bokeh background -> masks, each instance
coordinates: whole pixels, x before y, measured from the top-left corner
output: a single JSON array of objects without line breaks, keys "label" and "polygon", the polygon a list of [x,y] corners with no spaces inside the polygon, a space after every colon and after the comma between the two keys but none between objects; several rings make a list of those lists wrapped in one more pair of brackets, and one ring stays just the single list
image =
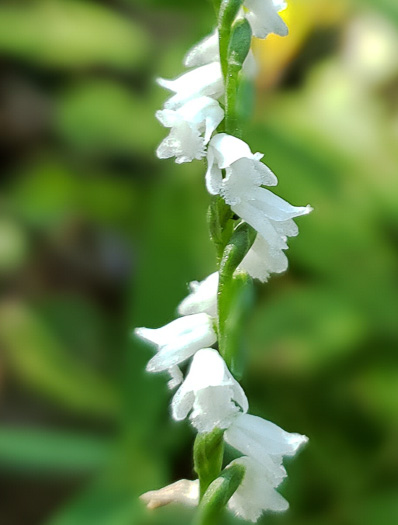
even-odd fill
[{"label": "bokeh background", "polygon": [[[0,206],[0,495],[0,522],[5,525],[186,525],[193,513],[181,508],[166,508],[149,514],[136,496],[184,477],[193,478],[191,452],[194,435],[188,424],[171,422],[165,377],[147,376],[143,369],[153,350],[130,337],[134,326],[156,327],[172,320],[190,280],[203,278],[215,269],[215,254],[208,238],[205,215],[209,199],[204,187],[204,162],[182,165],[157,160],[153,152],[166,133],[153,116],[168,95],[153,82],[157,75],[173,78],[182,72],[181,60],[187,49],[211,31],[215,19],[210,2],[175,0],[46,0],[0,1],[0,151],[2,168]],[[292,31],[287,39],[272,37],[255,45],[260,71],[244,135],[254,151],[266,152],[265,160],[281,179],[277,192],[296,206],[311,203],[315,212],[298,220],[301,234],[289,243],[290,272],[256,288],[256,307],[246,328],[248,365],[243,381],[253,412],[310,437],[309,446],[287,467],[290,477],[280,490],[292,504],[286,515],[266,515],[260,523],[274,525],[394,525],[398,524],[398,7],[395,0],[291,0],[284,15]],[[242,523],[229,516],[225,523]]]}]

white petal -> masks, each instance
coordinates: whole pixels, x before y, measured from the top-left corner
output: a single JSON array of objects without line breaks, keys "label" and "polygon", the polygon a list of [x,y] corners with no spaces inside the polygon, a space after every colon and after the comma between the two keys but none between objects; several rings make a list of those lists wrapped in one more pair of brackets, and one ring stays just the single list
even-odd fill
[{"label": "white petal", "polygon": [[258,68],[256,60],[253,54],[252,50],[250,50],[243,64],[243,68],[242,69],[245,76],[249,79],[254,79],[256,76],[258,72]]},{"label": "white petal", "polygon": [[137,336],[158,346],[158,352],[149,362],[147,366],[147,371],[152,372],[158,372],[169,369],[190,357],[198,350],[204,347],[210,346],[216,342],[217,338],[213,325],[212,319],[206,314],[202,313],[191,315],[180,318],[158,329],[139,328],[134,331]]},{"label": "white petal", "polygon": [[209,149],[211,149],[219,168],[224,169],[236,161],[242,158],[253,158],[253,155],[248,145],[243,141],[230,135],[223,133],[221,133],[214,136],[210,142]]},{"label": "white petal", "polygon": [[270,273],[281,273],[287,270],[288,264],[288,260],[282,249],[278,248],[279,247],[273,249],[266,240],[261,235],[257,235],[255,242],[239,266],[238,269],[247,273],[254,279],[258,279],[263,282],[267,282]]},{"label": "white petal", "polygon": [[190,162],[195,159],[200,160],[205,156],[205,143],[197,128],[190,126],[188,122],[182,121],[178,125],[174,126],[167,137],[162,142],[159,146],[156,151],[158,158],[163,159],[174,157],[176,157],[176,163],[180,164],[181,163]]},{"label": "white petal", "polygon": [[238,516],[246,520],[253,522],[257,521],[264,511],[271,511],[276,512],[288,510],[288,502],[275,490],[275,486],[269,481],[261,465],[254,460],[247,457],[242,457],[232,462],[230,466],[238,464],[245,467],[245,475],[242,482],[228,503],[228,508]]},{"label": "white petal", "polygon": [[177,93],[164,104],[167,109],[177,109],[194,97],[207,96],[217,98],[223,94],[224,90],[224,85],[222,76],[221,67],[219,62],[214,62],[194,69],[182,75],[175,80],[157,79],[158,84],[167,89]]},{"label": "white petal", "polygon": [[249,11],[246,16],[251,26],[254,36],[258,38],[266,38],[269,34],[274,33],[281,36],[286,36],[288,33],[288,28],[277,12],[283,8],[282,2],[273,2],[273,0],[245,0],[244,5]]},{"label": "white petal", "polygon": [[229,371],[223,359],[216,350],[207,348],[198,351],[193,358],[191,366],[185,380],[175,395],[172,401],[172,413],[175,420],[185,419],[193,408],[190,419],[199,432],[209,432],[216,427],[227,428],[241,409],[247,410],[248,406],[247,398],[239,385]]},{"label": "white petal", "polygon": [[174,366],[168,369],[168,373],[170,374],[170,379],[168,382],[168,388],[171,390],[178,386],[179,385],[183,382],[183,375],[179,367],[178,366]]},{"label": "white petal", "polygon": [[255,191],[255,197],[253,200],[253,205],[264,212],[268,218],[277,221],[285,221],[289,219],[310,213],[313,209],[309,206],[303,207],[297,207],[293,206],[267,189],[258,187]]},{"label": "white petal", "polygon": [[215,427],[225,429],[229,427],[240,410],[232,400],[233,395],[231,388],[222,386],[210,386],[201,390],[196,393],[193,405],[193,410],[190,416],[191,423],[199,433],[204,433],[211,432]]},{"label": "white petal", "polygon": [[219,60],[219,46],[218,31],[216,30],[206,37],[193,47],[187,54],[184,59],[184,65],[187,67],[196,67],[200,66]]},{"label": "white petal", "polygon": [[193,290],[192,293],[181,302],[178,308],[179,315],[188,315],[205,312],[212,317],[217,317],[217,294],[219,275],[216,271],[200,283],[194,282],[190,284],[191,289]]},{"label": "white petal", "polygon": [[225,439],[230,445],[239,450],[246,455],[256,459],[261,462],[266,456],[282,456],[286,455],[290,456],[294,455],[301,446],[308,441],[308,437],[295,433],[288,433],[273,423],[256,416],[245,414],[240,414],[235,420],[233,424],[226,432]]},{"label": "white petal", "polygon": [[205,177],[206,183],[206,187],[208,191],[211,195],[216,195],[220,193],[222,186],[222,172],[215,161],[214,152],[213,148],[209,147],[207,153],[207,161],[208,165],[207,170]]},{"label": "white petal", "polygon": [[162,110],[158,110],[155,114],[156,118],[159,120],[162,125],[169,128],[174,126],[182,120],[181,118],[176,111],[168,109],[164,109]]},{"label": "white petal", "polygon": [[194,507],[198,505],[199,501],[199,480],[192,481],[183,479],[163,488],[154,491],[150,491],[140,496],[140,499],[145,502],[145,503],[149,509],[153,509],[167,505],[171,503],[179,503]]}]

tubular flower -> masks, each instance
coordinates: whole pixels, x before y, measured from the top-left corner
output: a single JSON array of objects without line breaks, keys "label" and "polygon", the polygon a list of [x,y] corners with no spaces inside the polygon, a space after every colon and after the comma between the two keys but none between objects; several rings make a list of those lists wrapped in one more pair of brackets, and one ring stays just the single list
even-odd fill
[{"label": "tubular flower", "polygon": [[246,412],[248,408],[248,403],[245,393],[239,384],[233,377],[219,353],[215,349],[205,348],[197,352],[193,358],[190,369],[184,381],[172,399],[172,414],[174,419],[178,421],[186,418],[189,414],[192,425],[200,432],[210,432],[216,427],[224,429],[230,425],[240,411]]},{"label": "tubular flower", "polygon": [[170,109],[177,109],[190,100],[197,97],[206,96],[218,99],[224,92],[224,86],[221,68],[219,61],[216,61],[191,70],[185,73],[174,80],[167,80],[161,78],[157,79],[158,84],[167,89],[175,93],[165,104],[165,108]]},{"label": "tubular flower", "polygon": [[289,504],[275,489],[280,483],[279,479],[274,480],[258,461],[252,458],[246,457],[242,457],[234,461],[229,465],[239,464],[245,467],[245,475],[241,484],[228,502],[228,508],[239,517],[252,522],[256,522],[260,517],[264,511],[282,512],[288,509]]},{"label": "tubular flower", "polygon": [[286,8],[286,2],[279,0],[244,0],[244,8],[246,8],[246,17],[252,28],[253,36],[264,40],[268,35],[273,33],[282,36],[288,36],[288,28],[278,13]]},{"label": "tubular flower", "polygon": [[142,339],[155,344],[158,348],[158,352],[148,363],[146,368],[148,372],[158,372],[169,370],[174,380],[178,379],[179,375],[174,367],[191,357],[199,350],[204,347],[213,345],[216,342],[217,338],[213,325],[213,321],[211,317],[204,313],[200,313],[179,318],[160,328],[156,329],[151,329],[143,327],[135,329],[135,334]]},{"label": "tubular flower", "polygon": [[230,426],[226,431],[224,437],[227,443],[252,459],[262,464],[271,480],[277,485],[281,482],[286,475],[286,472],[282,464],[282,460],[283,456],[292,456],[297,452],[300,447],[308,441],[308,437],[295,433],[288,433],[273,423],[256,416],[245,414],[239,414]]},{"label": "tubular flower", "polygon": [[[312,207],[295,207],[266,189],[261,185],[273,186],[277,185],[277,178],[267,166],[260,161],[264,155],[257,153],[253,154],[245,142],[232,136],[223,133],[214,136],[209,145],[208,152],[208,169],[206,175],[206,182],[209,193],[220,194],[235,213],[253,227],[260,234],[239,268],[246,271],[253,277],[265,281],[271,272],[283,272],[287,266],[287,259],[282,251],[287,249],[287,236],[294,236],[298,234],[298,230],[292,218],[312,212]],[[222,169],[225,169],[226,177],[222,178]]]},{"label": "tubular flower", "polygon": [[[217,29],[202,40],[191,49],[186,55],[184,59],[184,65],[187,67],[196,67],[211,63],[212,62],[220,61],[219,44],[219,34]],[[247,78],[254,78],[257,73],[257,65],[252,50],[250,50],[243,64],[243,72]]]},{"label": "tubular flower", "polygon": [[217,316],[217,293],[219,277],[218,271],[213,273],[201,282],[194,281],[189,284],[191,292],[180,304],[178,307],[178,314],[184,316],[199,313],[206,313],[214,318]]},{"label": "tubular flower", "polygon": [[191,162],[194,159],[202,159],[205,155],[205,147],[209,141],[212,134],[224,117],[224,112],[216,100],[209,97],[199,97],[188,101],[176,110],[168,109],[160,110],[156,112],[156,116],[161,123],[166,127],[171,128],[169,136],[163,140],[157,150],[157,156],[161,159],[175,157],[177,163]]}]

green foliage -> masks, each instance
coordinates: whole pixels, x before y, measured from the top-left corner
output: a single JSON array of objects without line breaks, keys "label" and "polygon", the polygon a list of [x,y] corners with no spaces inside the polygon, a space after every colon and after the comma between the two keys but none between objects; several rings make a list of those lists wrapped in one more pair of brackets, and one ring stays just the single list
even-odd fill
[{"label": "green foliage", "polygon": [[141,27],[95,2],[71,0],[34,0],[29,2],[5,3],[0,7],[0,50],[15,57],[31,60],[42,66],[66,68],[76,68],[94,65],[108,65],[128,69],[141,63],[147,58],[148,44],[148,36]]}]

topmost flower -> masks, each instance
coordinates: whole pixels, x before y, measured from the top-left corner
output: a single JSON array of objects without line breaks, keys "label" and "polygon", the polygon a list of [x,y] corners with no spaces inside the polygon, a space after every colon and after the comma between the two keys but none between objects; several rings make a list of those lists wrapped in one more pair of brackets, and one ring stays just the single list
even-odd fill
[{"label": "topmost flower", "polygon": [[286,3],[282,0],[245,0],[243,4],[246,12],[245,16],[249,22],[254,36],[261,39],[265,38],[270,34],[276,34],[282,36],[287,36],[288,32],[288,28],[278,13],[286,8]]}]

